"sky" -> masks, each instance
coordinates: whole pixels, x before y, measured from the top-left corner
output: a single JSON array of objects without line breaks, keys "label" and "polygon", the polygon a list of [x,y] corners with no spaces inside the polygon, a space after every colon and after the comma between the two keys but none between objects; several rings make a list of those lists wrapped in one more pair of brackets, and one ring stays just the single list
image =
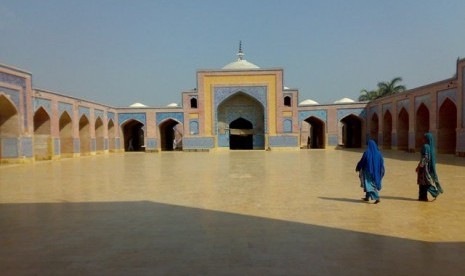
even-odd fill
[{"label": "sky", "polygon": [[323,1],[301,0],[237,0],[233,1],[211,0],[93,0],[0,0],[0,63],[32,73],[34,87],[117,107],[123,107],[138,102],[154,107],[161,107],[171,103],[181,103],[181,92],[196,88],[196,71],[203,69],[220,69],[225,65],[236,60],[240,40],[246,60],[262,68],[282,68],[284,72],[284,86],[299,89],[299,102],[309,98],[325,105],[345,97],[357,99],[362,89],[375,89],[378,82],[391,80],[402,76],[404,85],[409,89],[450,78],[456,73],[456,59],[465,57],[465,0],[392,0],[388,1],[364,0],[331,0]]}]

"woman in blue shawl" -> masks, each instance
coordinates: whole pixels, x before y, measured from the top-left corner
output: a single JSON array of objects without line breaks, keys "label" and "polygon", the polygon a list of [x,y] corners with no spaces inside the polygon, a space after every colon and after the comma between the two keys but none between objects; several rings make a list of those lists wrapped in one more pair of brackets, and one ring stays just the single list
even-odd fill
[{"label": "woman in blue shawl", "polygon": [[421,151],[421,158],[419,163],[416,169],[417,175],[417,183],[419,186],[419,201],[428,201],[428,192],[432,195],[434,199],[441,193],[443,193],[443,190],[439,182],[436,170],[436,162],[435,147],[433,138],[432,134],[428,132],[424,136],[424,144]]},{"label": "woman in blue shawl", "polygon": [[365,194],[364,201],[375,200],[375,204],[380,202],[378,191],[380,191],[382,187],[382,179],[384,175],[385,171],[384,164],[384,160],[382,155],[374,141],[370,139],[368,142],[368,148],[364,153],[361,159],[356,166],[356,170],[359,174],[361,181],[361,187],[363,187]]}]

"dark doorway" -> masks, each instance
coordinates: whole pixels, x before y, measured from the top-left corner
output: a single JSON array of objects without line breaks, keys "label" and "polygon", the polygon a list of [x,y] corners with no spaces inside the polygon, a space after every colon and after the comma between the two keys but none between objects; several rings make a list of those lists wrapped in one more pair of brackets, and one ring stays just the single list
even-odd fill
[{"label": "dark doorway", "polygon": [[179,122],[169,119],[161,123],[159,127],[161,144],[161,150],[164,151],[182,150],[182,126]]},{"label": "dark doorway", "polygon": [[251,122],[243,118],[239,118],[231,122],[229,126],[230,132],[229,139],[230,137],[230,149],[233,150],[243,149],[246,150],[253,149],[253,126]]},{"label": "dark doorway", "polygon": [[360,119],[356,116],[352,114],[342,119],[341,122],[343,124],[342,129],[342,138],[343,146],[346,148],[360,148],[362,143],[362,123]]},{"label": "dark doorway", "polygon": [[317,118],[312,116],[304,120],[310,125],[308,140],[307,141],[307,148],[313,148],[311,149],[320,148],[325,148],[325,123],[321,120]]},{"label": "dark doorway", "polygon": [[124,145],[125,151],[143,151],[145,150],[144,145],[144,136],[143,125],[140,121],[132,120],[128,122],[123,126],[124,141]]}]

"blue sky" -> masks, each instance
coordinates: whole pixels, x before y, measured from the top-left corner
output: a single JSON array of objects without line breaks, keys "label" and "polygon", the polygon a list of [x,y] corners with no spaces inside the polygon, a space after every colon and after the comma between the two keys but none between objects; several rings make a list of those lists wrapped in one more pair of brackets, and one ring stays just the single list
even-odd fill
[{"label": "blue sky", "polygon": [[299,88],[299,101],[311,98],[320,103],[330,103],[343,97],[357,98],[361,89],[374,89],[379,81],[388,81],[400,75],[409,89],[452,77],[455,73],[455,62],[458,57],[465,57],[465,0],[384,1],[364,0],[343,1],[277,0],[239,0],[231,1],[209,0],[134,0],[51,0],[33,1],[3,0],[0,6],[0,63],[20,68],[33,74],[33,86],[113,106],[126,106],[138,102],[157,107],[181,100],[181,92],[196,87],[196,71],[200,69],[218,69],[235,60],[240,39],[247,60],[263,68],[284,68],[284,86]]}]

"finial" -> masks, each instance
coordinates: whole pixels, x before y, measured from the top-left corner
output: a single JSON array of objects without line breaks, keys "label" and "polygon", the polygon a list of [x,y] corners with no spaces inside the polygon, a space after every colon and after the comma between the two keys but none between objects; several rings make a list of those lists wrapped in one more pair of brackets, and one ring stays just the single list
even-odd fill
[{"label": "finial", "polygon": [[239,46],[239,50],[237,56],[238,56],[238,60],[243,60],[244,53],[242,51],[242,43],[240,40]]}]

